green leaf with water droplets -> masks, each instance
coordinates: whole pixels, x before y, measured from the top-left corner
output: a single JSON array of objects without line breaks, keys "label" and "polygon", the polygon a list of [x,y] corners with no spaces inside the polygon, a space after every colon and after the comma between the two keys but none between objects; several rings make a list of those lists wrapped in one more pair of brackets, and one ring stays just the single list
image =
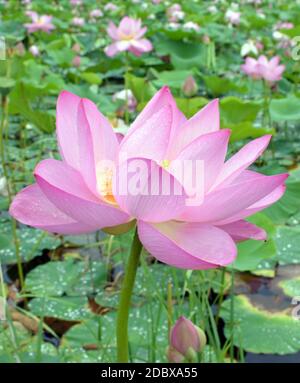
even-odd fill
[{"label": "green leaf with water droplets", "polygon": [[[271,354],[286,354],[295,353],[300,350],[300,321],[293,318],[290,309],[279,311],[269,311],[259,306],[255,306],[247,296],[243,295],[239,295],[234,298],[234,327],[233,340],[235,345],[249,352]],[[231,300],[227,299],[223,304],[221,310],[221,316],[225,322],[225,335],[228,339],[231,335]]]}]

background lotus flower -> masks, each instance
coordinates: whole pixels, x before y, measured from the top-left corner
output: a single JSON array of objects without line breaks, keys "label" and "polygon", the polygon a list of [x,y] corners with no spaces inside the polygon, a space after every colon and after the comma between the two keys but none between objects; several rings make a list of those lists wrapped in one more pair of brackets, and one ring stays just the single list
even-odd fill
[{"label": "background lotus flower", "polygon": [[175,22],[175,23],[183,19],[185,15],[185,14],[182,10],[181,5],[176,3],[177,4],[173,4],[172,6],[167,9],[166,14],[169,22]]},{"label": "background lotus flower", "polygon": [[240,53],[242,57],[246,56],[252,53],[255,55],[259,54],[258,53],[258,49],[254,41],[253,40],[249,40],[242,45]]},{"label": "background lotus flower", "polygon": [[195,357],[198,352],[202,351],[205,346],[206,342],[206,338],[205,334],[202,329],[195,325],[188,319],[183,316],[177,320],[175,324],[172,328],[170,334],[170,345],[167,350],[167,357],[170,362],[181,362],[184,360],[195,361]]},{"label": "background lotus flower", "polygon": [[103,12],[99,9],[95,9],[91,11],[90,12],[89,14],[90,18],[95,19],[103,16]]},{"label": "background lotus flower", "polygon": [[39,30],[49,33],[54,29],[55,29],[55,27],[52,23],[52,16],[48,15],[38,15],[36,12],[32,11],[28,11],[27,10],[26,15],[30,17],[32,21],[32,23],[28,23],[24,24],[25,28],[27,29],[28,33],[33,33]]},{"label": "background lotus flower", "polygon": [[[120,143],[107,119],[100,113],[92,102],[65,91],[60,94],[57,105],[57,134],[62,161],[51,159],[40,162],[34,172],[36,183],[22,190],[15,198],[10,208],[10,214],[23,223],[52,232],[67,234],[87,233],[103,228],[126,224],[133,219],[137,220],[139,238],[147,250],[159,260],[175,267],[191,269],[204,269],[227,265],[235,259],[237,251],[235,243],[246,239],[265,239],[266,234],[263,230],[248,222],[245,218],[271,205],[283,195],[286,174],[267,176],[246,169],[261,155],[272,137],[268,135],[250,142],[225,162],[230,131],[226,129],[219,130],[219,113],[217,100],[212,101],[189,120],[177,109],[175,101],[167,87],[163,87],[149,102],[133,123]],[[204,178],[202,184],[204,199],[199,206],[187,206],[186,201],[191,192],[189,186],[181,176],[174,163],[187,160],[191,161],[200,160],[204,163]],[[142,170],[143,188],[136,194],[118,192],[116,183],[125,184],[129,176],[128,169],[139,158],[147,166]],[[142,193],[150,178],[154,185],[160,185],[167,175],[172,186],[168,195],[159,190],[154,193]],[[99,167],[103,160],[112,162],[116,167],[116,177],[112,177],[111,168]]]},{"label": "background lotus flower", "polygon": [[79,27],[83,26],[85,24],[85,20],[83,18],[79,17],[74,17],[71,22],[72,24],[73,25]]},{"label": "background lotus flower", "polygon": [[36,57],[40,55],[40,52],[38,46],[34,45],[32,45],[29,49],[30,53],[34,56]]},{"label": "background lotus flower", "polygon": [[200,30],[200,26],[198,24],[191,21],[187,22],[183,24],[183,29],[186,30],[190,31],[194,31],[198,32]]},{"label": "background lotus flower", "polygon": [[232,25],[239,25],[240,23],[240,21],[241,13],[230,9],[228,9],[225,14],[225,19]]},{"label": "background lotus flower", "polygon": [[185,81],[182,87],[182,90],[185,96],[190,97],[196,94],[198,89],[196,82],[193,76],[188,76]]},{"label": "background lotus flower", "polygon": [[255,79],[263,79],[268,82],[271,83],[278,81],[282,78],[282,74],[285,69],[285,65],[279,65],[280,59],[278,56],[276,56],[269,60],[265,56],[261,55],[257,60],[253,58],[249,57],[246,58],[245,63],[241,68],[247,75]]},{"label": "background lotus flower", "polygon": [[272,58],[268,61],[268,59],[264,56],[260,56],[258,59],[258,64],[260,72],[263,78],[268,82],[275,82],[281,80],[282,76],[282,74],[285,70],[285,66],[279,64],[280,60],[279,56],[276,56]]},{"label": "background lotus flower", "polygon": [[116,27],[114,23],[110,22],[108,27],[107,32],[114,42],[110,45],[105,48],[105,52],[107,56],[113,56],[120,52],[129,51],[135,55],[139,56],[143,53],[148,52],[152,50],[152,46],[151,42],[143,37],[148,28],[141,26],[141,21],[125,16],[121,21],[119,27]]},{"label": "background lotus flower", "polygon": [[107,11],[114,11],[118,10],[118,6],[110,2],[111,3],[107,3],[104,7],[104,10]]},{"label": "background lotus flower", "polygon": [[115,101],[119,100],[122,101],[126,104],[127,103],[129,111],[133,112],[136,108],[137,104],[137,100],[135,99],[134,95],[130,89],[124,89],[120,91],[115,93],[112,98],[114,102]]},{"label": "background lotus flower", "polygon": [[81,63],[81,57],[77,55],[73,58],[72,63],[72,65],[75,67],[79,67]]}]

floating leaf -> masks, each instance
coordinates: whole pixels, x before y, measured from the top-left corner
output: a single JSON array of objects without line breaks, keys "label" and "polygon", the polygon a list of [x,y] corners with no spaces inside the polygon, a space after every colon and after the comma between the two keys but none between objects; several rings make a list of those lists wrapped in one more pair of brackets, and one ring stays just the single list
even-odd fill
[{"label": "floating leaf", "polygon": [[[20,255],[23,261],[28,261],[38,255],[41,255],[41,251],[45,249],[49,250],[54,249],[59,246],[60,242],[59,238],[49,235],[46,233],[36,229],[32,228],[23,228],[16,231],[19,241],[19,247]],[[0,242],[0,262],[4,264],[13,264],[17,263],[15,252],[15,246],[11,232],[11,225],[4,226],[3,224],[1,228],[5,230],[5,243],[1,246]]]},{"label": "floating leaf", "polygon": [[300,118],[300,98],[294,97],[295,96],[291,96],[286,98],[280,99],[273,99],[270,104],[270,110],[271,118],[275,121],[288,121],[299,120]]},{"label": "floating leaf", "polygon": [[283,226],[279,226],[277,232],[275,239],[278,251],[277,255],[279,263],[282,265],[295,264],[300,263],[300,226],[293,227]]},{"label": "floating leaf", "polygon": [[[288,310],[282,311],[268,311],[260,307],[256,307],[246,295],[239,295],[234,298],[234,325],[233,340],[235,345],[244,349],[249,352],[271,354],[287,354],[294,353],[300,350],[300,321],[293,318]],[[231,300],[227,299],[223,304],[221,310],[221,316],[225,322],[225,334],[227,338],[231,336],[230,320],[231,314]]]},{"label": "floating leaf", "polygon": [[88,301],[86,297],[39,297],[31,300],[28,304],[31,312],[35,315],[41,317],[47,317],[56,318],[69,321],[84,320],[82,319],[90,318],[93,314],[89,311],[88,306]]}]

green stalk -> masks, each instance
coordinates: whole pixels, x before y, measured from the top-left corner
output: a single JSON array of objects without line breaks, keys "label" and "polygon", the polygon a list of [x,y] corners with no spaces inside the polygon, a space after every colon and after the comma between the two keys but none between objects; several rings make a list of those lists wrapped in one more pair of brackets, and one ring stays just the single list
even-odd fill
[{"label": "green stalk", "polygon": [[231,278],[230,301],[230,341],[231,339],[230,348],[230,362],[233,363],[234,361],[234,288],[235,278],[234,269],[232,266],[231,273]]},{"label": "green stalk", "polygon": [[[3,174],[7,182],[8,199],[10,205],[12,201],[12,195],[10,186],[9,177],[6,164],[5,151],[5,147],[4,143],[6,127],[8,124],[8,100],[7,96],[2,96],[2,117],[0,127],[0,154],[1,162],[3,170]],[[22,265],[22,261],[20,253],[20,248],[17,233],[16,221],[12,218],[12,230],[13,240],[15,248],[15,252],[17,261],[18,274],[21,288],[23,291],[24,285],[24,277]]]},{"label": "green stalk", "polygon": [[128,81],[128,77],[130,69],[129,64],[129,54],[127,50],[125,53],[125,65],[126,69],[125,74],[125,122],[127,126],[129,123],[129,104],[128,106],[129,99],[128,94],[129,90]]},{"label": "green stalk", "polygon": [[129,355],[128,348],[128,323],[130,304],[136,274],[141,252],[142,248],[142,245],[139,239],[138,234],[136,229],[131,247],[131,249],[127,264],[120,294],[119,309],[118,307],[116,332],[117,340],[117,362],[128,362]]}]

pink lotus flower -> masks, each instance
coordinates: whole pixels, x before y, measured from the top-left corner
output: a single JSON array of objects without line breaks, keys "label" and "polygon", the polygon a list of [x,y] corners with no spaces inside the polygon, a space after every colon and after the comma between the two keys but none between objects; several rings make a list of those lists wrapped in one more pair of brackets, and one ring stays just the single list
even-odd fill
[{"label": "pink lotus flower", "polygon": [[169,22],[175,22],[175,23],[184,18],[185,14],[182,10],[181,5],[176,3],[167,9],[166,14]]},{"label": "pink lotus flower", "polygon": [[89,14],[90,18],[95,19],[103,16],[103,12],[99,9],[95,9],[91,11],[90,12]]},{"label": "pink lotus flower", "polygon": [[[266,239],[266,232],[251,223],[247,222],[245,218],[271,205],[284,194],[286,174],[267,176],[247,169],[262,153],[270,141],[270,135],[253,140],[225,162],[230,130],[219,128],[219,116],[218,101],[214,100],[188,120],[178,109],[168,87],[163,87],[149,102],[133,123],[120,143],[108,120],[100,113],[92,102],[65,91],[60,94],[57,104],[57,134],[62,160],[48,159],[39,162],[34,172],[36,183],[23,189],[15,198],[10,208],[10,214],[22,223],[51,232],[65,234],[78,234],[123,225],[136,220],[140,239],[146,249],[160,261],[179,268],[204,269],[227,265],[235,259],[237,251],[235,242],[249,239]],[[191,192],[189,185],[172,164],[186,161],[193,162],[200,159],[204,164],[204,179],[200,186],[203,190],[203,202],[196,206],[188,206],[186,201]],[[137,160],[142,162],[140,186],[135,194],[126,190],[126,182],[129,177],[131,165],[135,165]],[[158,185],[163,185],[166,178],[170,180],[172,187],[167,195]],[[121,193],[115,184],[116,180],[125,187],[126,193]],[[155,187],[145,194],[150,180]],[[191,176],[196,176],[196,167]]]},{"label": "pink lotus flower", "polygon": [[54,29],[55,29],[55,27],[52,23],[52,16],[46,15],[38,15],[36,12],[32,11],[28,11],[27,10],[26,15],[30,17],[32,21],[32,23],[30,23],[24,24],[25,28],[27,29],[28,33],[33,33],[39,30],[49,33]]},{"label": "pink lotus flower", "polygon": [[79,17],[74,17],[71,22],[72,24],[73,25],[78,27],[82,27],[85,23],[85,20],[83,18]]},{"label": "pink lotus flower", "polygon": [[119,27],[116,27],[114,23],[110,22],[108,27],[107,32],[112,39],[113,43],[105,48],[106,55],[110,57],[115,56],[118,52],[129,51],[133,53],[134,55],[139,56],[144,53],[148,52],[152,50],[152,44],[148,39],[142,38],[147,30],[147,28],[141,26],[141,20],[132,19],[132,18],[125,16],[121,21]]},{"label": "pink lotus flower", "polygon": [[249,57],[246,58],[245,63],[241,67],[246,74],[254,79],[263,79],[269,83],[272,83],[280,80],[285,69],[285,65],[279,65],[280,58],[277,56],[273,57],[269,62],[265,55],[261,55],[257,60],[253,58]]},{"label": "pink lotus flower", "polygon": [[77,55],[73,58],[72,63],[72,65],[75,67],[80,67],[81,61],[81,57]]},{"label": "pink lotus flower", "polygon": [[294,24],[290,22],[279,22],[275,25],[274,29],[276,30],[283,29],[292,29],[294,28]]},{"label": "pink lotus flower", "polygon": [[239,12],[234,11],[230,9],[228,9],[225,14],[225,19],[232,25],[239,25],[240,23],[240,19],[241,13]]},{"label": "pink lotus flower", "polygon": [[202,351],[205,346],[206,342],[206,338],[205,334],[202,329],[195,325],[188,319],[183,316],[177,320],[170,333],[170,345],[167,350],[167,356],[169,361],[177,363],[181,362],[185,359],[191,361],[195,361],[195,357],[198,352]]},{"label": "pink lotus flower", "polygon": [[116,11],[118,10],[118,6],[112,3],[108,3],[104,6],[104,10],[107,11]]},{"label": "pink lotus flower", "polygon": [[129,111],[132,112],[134,112],[136,108],[137,104],[137,101],[133,94],[131,90],[128,89],[128,90],[125,89],[115,93],[114,94],[112,98],[113,101],[123,101],[126,107],[126,103],[127,103]]}]

